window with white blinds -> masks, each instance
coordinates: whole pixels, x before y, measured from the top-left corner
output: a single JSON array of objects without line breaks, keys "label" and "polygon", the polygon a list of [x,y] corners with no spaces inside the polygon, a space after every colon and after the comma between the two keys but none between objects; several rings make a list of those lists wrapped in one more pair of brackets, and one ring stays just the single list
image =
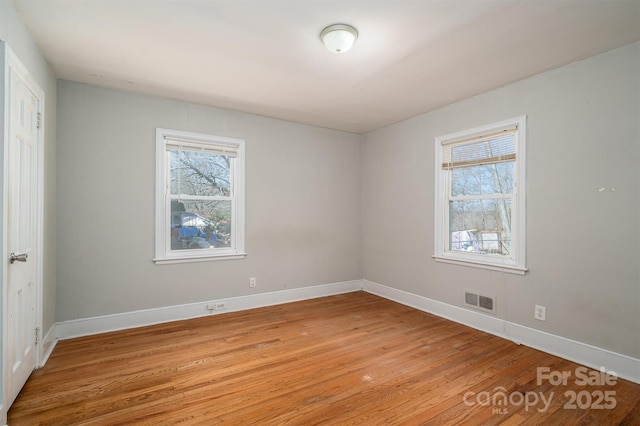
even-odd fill
[{"label": "window with white blinds", "polygon": [[469,265],[523,274],[526,270],[525,261],[525,177],[525,158],[526,116],[436,138],[435,245],[434,260]]},{"label": "window with white blinds", "polygon": [[165,129],[156,129],[156,263],[169,263],[217,259],[244,258],[244,140]]}]

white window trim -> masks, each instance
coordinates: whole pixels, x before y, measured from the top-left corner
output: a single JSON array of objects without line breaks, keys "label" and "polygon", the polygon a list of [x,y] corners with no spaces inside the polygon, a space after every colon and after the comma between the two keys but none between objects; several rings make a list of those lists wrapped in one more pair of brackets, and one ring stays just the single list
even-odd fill
[{"label": "white window trim", "polygon": [[[244,198],[244,158],[245,140],[160,128],[156,128],[156,162],[155,245],[155,258],[153,259],[156,264],[164,264],[239,259],[246,257],[244,241],[245,237],[244,232],[245,228],[244,223],[245,209]],[[224,145],[237,152],[237,156],[234,160],[234,165],[231,169],[234,195],[233,202],[234,217],[232,223],[232,247],[217,249],[203,253],[203,250],[171,250],[170,230],[167,225],[170,215],[170,207],[168,185],[168,170],[167,139],[177,139],[199,143],[210,143],[218,146]]]},{"label": "white window trim", "polygon": [[[526,115],[524,115],[499,122],[435,138],[435,204],[434,251],[433,260],[440,262],[523,275],[528,271],[526,264]],[[516,179],[514,190],[515,203],[512,204],[512,234],[515,238],[515,254],[514,259],[502,259],[475,254],[451,251],[446,250],[448,239],[448,206],[446,194],[447,171],[442,170],[443,154],[442,146],[445,145],[511,128],[517,127],[517,133],[515,175]]]}]

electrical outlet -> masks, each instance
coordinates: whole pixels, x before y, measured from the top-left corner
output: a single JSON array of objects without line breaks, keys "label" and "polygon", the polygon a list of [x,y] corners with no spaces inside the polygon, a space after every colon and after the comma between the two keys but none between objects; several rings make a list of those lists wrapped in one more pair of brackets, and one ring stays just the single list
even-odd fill
[{"label": "electrical outlet", "polygon": [[542,321],[546,321],[546,307],[538,305],[535,305],[534,316],[535,319]]},{"label": "electrical outlet", "polygon": [[249,286],[253,288],[254,287],[256,287],[256,279],[255,277],[251,277],[249,280]]},{"label": "electrical outlet", "polygon": [[212,303],[208,303],[206,306],[206,309],[211,312],[214,311],[221,310],[225,310],[226,308],[226,302],[216,302]]}]

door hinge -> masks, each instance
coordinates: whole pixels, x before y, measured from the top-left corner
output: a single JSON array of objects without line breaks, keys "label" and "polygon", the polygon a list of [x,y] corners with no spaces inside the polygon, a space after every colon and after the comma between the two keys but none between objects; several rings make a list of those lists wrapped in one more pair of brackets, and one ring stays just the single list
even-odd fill
[{"label": "door hinge", "polygon": [[40,327],[36,327],[35,330],[35,344],[38,344],[40,340]]},{"label": "door hinge", "polygon": [[41,128],[42,120],[42,116],[40,112],[38,112],[37,115],[37,128],[39,129]]}]

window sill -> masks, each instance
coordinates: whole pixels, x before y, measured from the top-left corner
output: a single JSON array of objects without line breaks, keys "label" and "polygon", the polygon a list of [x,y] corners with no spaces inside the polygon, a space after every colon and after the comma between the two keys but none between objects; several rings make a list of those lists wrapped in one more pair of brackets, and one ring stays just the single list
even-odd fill
[{"label": "window sill", "polygon": [[439,255],[433,255],[432,258],[438,262],[470,267],[514,274],[519,275],[525,275],[529,268],[525,268],[513,265],[508,265],[494,264],[483,262],[477,262],[455,258],[447,257]]},{"label": "window sill", "polygon": [[247,253],[230,253],[226,254],[222,254],[201,256],[182,256],[168,257],[156,258],[152,260],[158,265],[167,264],[171,264],[186,263],[197,262],[212,261],[229,260],[244,259],[247,255]]}]

